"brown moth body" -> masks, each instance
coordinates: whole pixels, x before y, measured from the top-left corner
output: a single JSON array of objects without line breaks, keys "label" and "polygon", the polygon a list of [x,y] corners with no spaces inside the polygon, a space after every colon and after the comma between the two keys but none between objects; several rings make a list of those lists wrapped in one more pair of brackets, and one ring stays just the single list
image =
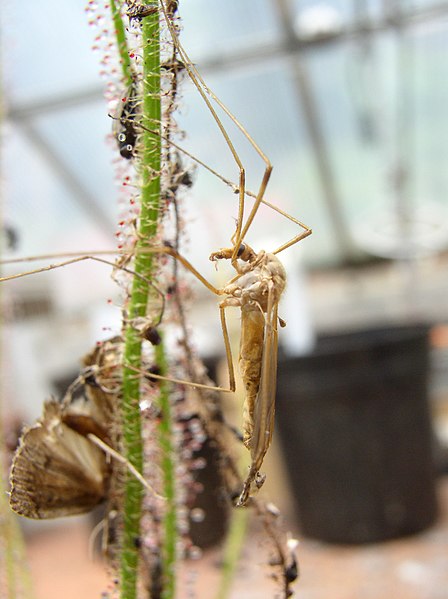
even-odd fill
[{"label": "brown moth body", "polygon": [[[85,357],[84,363],[87,368],[70,387],[62,401],[51,399],[45,403],[42,417],[32,426],[24,430],[14,457],[10,477],[10,506],[19,515],[36,519],[48,519],[84,513],[88,512],[108,497],[112,464],[109,456],[89,439],[89,435],[93,435],[108,445],[114,445],[115,439],[111,439],[111,425],[115,409],[117,381],[113,366],[119,344],[115,339],[106,342]],[[80,387],[84,393],[73,398],[73,391]],[[108,390],[104,385],[113,383],[112,389]]]},{"label": "brown moth body", "polygon": [[25,430],[21,438],[12,466],[10,478],[11,485],[10,500],[11,508],[17,513],[28,518],[43,519],[60,517],[88,512],[106,498],[109,474],[109,465],[106,455],[85,436],[69,427],[64,421],[63,406],[59,401],[51,400],[45,403],[43,416],[31,427]]}]

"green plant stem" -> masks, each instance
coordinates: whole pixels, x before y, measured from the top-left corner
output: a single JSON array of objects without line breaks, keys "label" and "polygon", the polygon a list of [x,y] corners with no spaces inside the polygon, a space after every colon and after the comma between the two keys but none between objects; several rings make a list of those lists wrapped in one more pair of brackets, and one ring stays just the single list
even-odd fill
[{"label": "green plant stem", "polygon": [[122,68],[123,78],[126,88],[129,88],[133,82],[133,71],[129,54],[129,49],[128,47],[124,24],[122,19],[119,6],[117,6],[115,0],[110,0],[110,7],[115,30],[115,34]]},{"label": "green plant stem", "polygon": [[[175,575],[177,535],[176,490],[175,483],[175,468],[171,407],[169,393],[169,384],[165,381],[161,381],[159,396],[159,405],[161,413],[161,417],[158,431],[160,436],[158,440],[161,453],[161,468],[163,473],[164,487],[164,494],[166,502],[163,524],[162,562],[163,582],[162,599],[172,599],[175,595],[175,587],[176,579]],[[167,364],[163,346],[159,345],[156,349],[156,360],[162,374],[166,377],[167,371]]]},{"label": "green plant stem", "polygon": [[229,530],[227,534],[223,555],[220,581],[218,591],[216,595],[216,599],[226,599],[229,595],[239,561],[246,536],[249,517],[249,510],[245,509],[233,508]]},{"label": "green plant stem", "polygon": [[[144,131],[140,156],[139,172],[141,180],[141,204],[134,269],[138,276],[134,277],[128,307],[128,318],[130,323],[136,318],[146,316],[150,288],[147,281],[151,279],[153,271],[153,255],[138,251],[149,245],[156,235],[159,214],[161,149],[160,136]],[[124,450],[126,459],[134,465],[139,472],[143,472],[143,450],[139,402],[140,396],[140,382],[135,375],[135,368],[140,369],[142,342],[140,335],[131,324],[126,327],[125,334],[122,417]],[[135,599],[137,595],[138,563],[138,551],[136,541],[140,535],[141,506],[143,493],[141,485],[132,475],[128,475],[125,483],[124,504],[124,524],[121,560],[121,599]],[[160,62],[159,15],[155,13],[143,19],[142,29],[143,51],[143,87],[142,120],[151,123],[152,131],[160,128],[161,111],[160,92]]]}]

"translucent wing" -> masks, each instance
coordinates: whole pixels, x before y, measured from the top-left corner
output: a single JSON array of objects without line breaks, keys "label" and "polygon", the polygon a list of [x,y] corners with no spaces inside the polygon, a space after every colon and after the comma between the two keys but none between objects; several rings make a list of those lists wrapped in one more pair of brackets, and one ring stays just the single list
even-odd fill
[{"label": "translucent wing", "polygon": [[109,474],[109,468],[105,454],[84,436],[73,430],[62,421],[61,403],[52,400],[45,403],[43,416],[35,425],[26,430],[23,434],[12,465],[10,480],[11,485],[10,504],[13,510],[19,514],[31,518],[39,519],[52,518],[88,512],[104,499],[107,493]]},{"label": "translucent wing", "polygon": [[277,305],[271,311],[265,326],[265,344],[264,344],[260,386],[258,395],[254,410],[254,428],[251,449],[251,456],[253,464],[257,470],[261,467],[264,457],[271,443],[274,423],[277,370],[278,335],[276,327],[277,315]]},{"label": "translucent wing", "polygon": [[251,463],[249,473],[244,483],[243,490],[238,501],[238,505],[243,505],[247,502],[252,484],[256,479],[272,439],[274,425],[278,345],[277,318],[278,305],[274,300],[274,296],[272,286],[269,287],[268,306],[265,316],[264,341],[259,389],[253,410],[253,429],[250,443]]}]

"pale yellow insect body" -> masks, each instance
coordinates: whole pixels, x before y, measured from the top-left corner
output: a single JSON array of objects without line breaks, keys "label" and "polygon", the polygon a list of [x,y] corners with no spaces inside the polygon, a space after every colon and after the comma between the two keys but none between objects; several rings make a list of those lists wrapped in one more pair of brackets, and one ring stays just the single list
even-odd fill
[{"label": "pale yellow insect body", "polygon": [[[222,294],[227,296],[220,303],[221,309],[232,306],[241,308],[241,331],[239,357],[239,367],[245,390],[243,427],[244,433],[244,443],[251,453],[251,467],[238,503],[243,506],[249,497],[251,486],[257,477],[265,455],[271,442],[274,423],[278,339],[277,330],[277,314],[279,301],[286,284],[286,272],[281,262],[274,254],[261,251],[257,254],[244,243],[238,257],[246,263],[241,266],[237,260],[231,260],[238,273],[227,286],[222,289]],[[230,249],[224,249],[211,255],[211,259],[231,258]]]}]

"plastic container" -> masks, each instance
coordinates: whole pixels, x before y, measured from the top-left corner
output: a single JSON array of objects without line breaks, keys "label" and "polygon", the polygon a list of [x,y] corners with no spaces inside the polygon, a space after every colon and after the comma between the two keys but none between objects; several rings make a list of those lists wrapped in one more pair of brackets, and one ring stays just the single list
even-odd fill
[{"label": "plastic container", "polygon": [[302,533],[308,536],[335,543],[364,543],[385,540],[417,532],[429,526],[436,519],[435,474],[432,452],[432,432],[428,400],[429,351],[427,325],[358,331],[319,339],[314,352],[307,357],[282,360],[279,364],[276,421],[294,494]]}]

